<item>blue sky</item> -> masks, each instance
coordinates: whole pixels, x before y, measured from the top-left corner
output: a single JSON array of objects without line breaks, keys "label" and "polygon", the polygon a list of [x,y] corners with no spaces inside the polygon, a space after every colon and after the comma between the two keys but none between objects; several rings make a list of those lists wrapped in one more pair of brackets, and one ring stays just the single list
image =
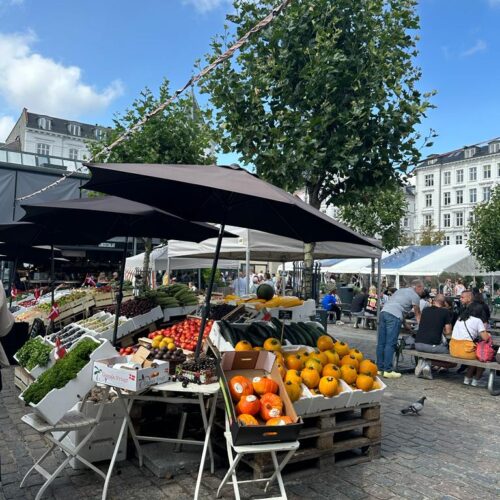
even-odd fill
[{"label": "blue sky", "polygon": [[[144,85],[156,90],[163,77],[169,78],[175,88],[183,84],[193,72],[194,62],[208,51],[210,38],[223,30],[225,13],[231,8],[229,0],[89,0],[82,1],[52,0],[0,0],[0,141],[4,138],[24,105],[32,111],[108,125],[114,112],[123,110],[137,95]],[[419,6],[422,28],[418,63],[423,71],[421,89],[439,91],[433,101],[436,107],[422,125],[422,130],[435,129],[439,135],[434,146],[425,153],[441,152],[500,136],[499,112],[500,108],[500,69],[497,59],[500,48],[500,0],[421,0]]]}]

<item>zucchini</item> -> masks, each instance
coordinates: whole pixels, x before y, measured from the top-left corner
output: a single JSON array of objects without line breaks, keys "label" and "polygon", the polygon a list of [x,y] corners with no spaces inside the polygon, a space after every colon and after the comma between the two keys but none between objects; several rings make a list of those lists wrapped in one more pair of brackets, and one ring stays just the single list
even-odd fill
[{"label": "zucchini", "polygon": [[305,326],[305,324],[301,323],[303,324],[297,323],[296,326],[301,332],[303,336],[306,341],[306,345],[310,346],[311,347],[316,347],[316,342],[314,337]]},{"label": "zucchini", "polygon": [[302,331],[295,323],[291,323],[289,326],[295,336],[297,343],[296,345],[308,345],[308,338],[304,335]]},{"label": "zucchini", "polygon": [[228,341],[232,344],[233,348],[239,340],[239,336],[237,333],[239,332],[234,331],[231,326],[227,321],[223,320],[220,323],[221,328],[224,328],[226,334],[230,340]]}]

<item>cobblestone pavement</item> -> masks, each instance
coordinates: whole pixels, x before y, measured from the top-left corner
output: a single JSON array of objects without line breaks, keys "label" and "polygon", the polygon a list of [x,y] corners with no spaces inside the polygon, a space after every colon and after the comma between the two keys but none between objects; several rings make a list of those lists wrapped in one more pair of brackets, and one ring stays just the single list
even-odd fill
[{"label": "cobblestone pavement", "polygon": [[[417,379],[411,374],[394,381],[390,379],[383,403],[383,425],[382,458],[369,463],[343,468],[332,466],[319,471],[311,470],[284,476],[289,499],[388,499],[392,498],[425,499],[500,499],[500,435],[498,421],[500,398],[491,397],[485,389],[464,386],[460,375],[449,373],[436,378],[432,381]],[[1,477],[0,499],[33,499],[43,479],[35,473],[28,482],[28,487],[20,491],[19,484],[22,477],[46,448],[46,443],[33,431],[20,422],[20,418],[26,411],[17,398],[18,392],[13,385],[13,370],[3,370],[4,389],[0,397],[0,437]],[[192,499],[195,480],[195,474],[180,475],[171,480],[155,478],[148,470],[137,467],[134,461],[121,462],[112,480],[108,497],[114,499]],[[76,500],[100,498],[102,483],[93,472],[67,469],[43,498]],[[355,330],[348,326],[330,328],[331,332],[373,357],[375,349],[375,332]],[[221,467],[214,476],[204,475],[201,498],[208,499],[215,498],[215,493],[224,471]],[[401,416],[400,410],[424,395],[428,397],[422,416]],[[254,486],[242,488],[243,498],[262,498],[262,490]],[[233,498],[231,487],[226,487],[224,499]],[[50,464],[55,467],[55,460]]]}]

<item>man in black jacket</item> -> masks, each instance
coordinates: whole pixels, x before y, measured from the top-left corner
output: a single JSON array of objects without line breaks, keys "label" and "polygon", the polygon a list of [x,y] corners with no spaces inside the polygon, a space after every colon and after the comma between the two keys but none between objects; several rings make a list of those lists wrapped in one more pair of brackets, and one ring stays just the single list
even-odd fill
[{"label": "man in black jacket", "polygon": [[[358,314],[363,313],[367,304],[368,296],[366,287],[362,287],[359,293],[355,295],[351,304],[351,314]],[[354,328],[358,328],[359,323],[362,319],[358,316],[355,323]]]}]

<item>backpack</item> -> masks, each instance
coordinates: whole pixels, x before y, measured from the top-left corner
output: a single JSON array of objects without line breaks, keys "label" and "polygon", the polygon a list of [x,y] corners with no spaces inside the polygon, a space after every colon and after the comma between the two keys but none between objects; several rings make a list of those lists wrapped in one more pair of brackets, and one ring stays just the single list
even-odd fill
[{"label": "backpack", "polygon": [[493,348],[491,337],[487,340],[482,340],[476,344],[476,357],[479,361],[484,362],[492,362],[495,358],[495,351]]}]

